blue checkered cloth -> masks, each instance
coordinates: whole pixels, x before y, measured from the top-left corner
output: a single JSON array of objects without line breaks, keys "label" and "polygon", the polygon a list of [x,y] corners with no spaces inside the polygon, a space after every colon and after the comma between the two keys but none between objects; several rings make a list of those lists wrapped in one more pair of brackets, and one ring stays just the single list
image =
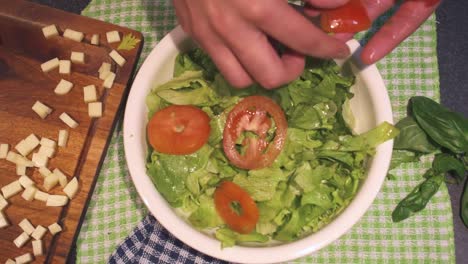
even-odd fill
[{"label": "blue checkered cloth", "polygon": [[110,256],[109,263],[114,264],[145,263],[166,263],[170,264],[179,263],[193,263],[208,264],[213,263],[218,264],[228,263],[203,254],[188,246],[176,238],[171,234],[149,213],[138,225],[134,231],[118,246],[116,251]]}]

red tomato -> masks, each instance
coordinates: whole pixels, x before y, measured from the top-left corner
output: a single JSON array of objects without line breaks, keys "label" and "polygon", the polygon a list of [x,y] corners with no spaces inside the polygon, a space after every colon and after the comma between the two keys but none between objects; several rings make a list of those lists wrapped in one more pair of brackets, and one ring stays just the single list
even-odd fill
[{"label": "red tomato", "polygon": [[[236,232],[244,234],[248,234],[254,230],[259,218],[259,212],[255,202],[246,191],[233,182],[225,181],[219,185],[214,193],[214,200],[216,209],[218,213],[227,225]],[[233,208],[233,203],[238,203],[240,206],[240,213],[236,212]]]},{"label": "red tomato", "polygon": [[194,106],[184,105],[171,105],[155,113],[147,125],[147,132],[150,145],[157,151],[162,153],[180,155],[190,154],[197,151],[207,142],[210,133],[209,116],[200,109]]},{"label": "red tomato", "polygon": [[[285,143],[287,130],[287,122],[284,114],[281,108],[272,99],[262,96],[251,96],[245,98],[241,101],[232,109],[227,118],[226,125],[223,132],[223,145],[224,151],[230,162],[237,167],[245,169],[257,169],[270,166],[280,153]],[[247,148],[245,152],[242,156],[236,149],[236,142],[241,134],[246,131],[254,132],[257,137],[249,137],[243,140],[242,145]],[[276,127],[275,136],[271,142],[266,140],[267,132],[271,126],[271,122],[270,118],[272,118]]]},{"label": "red tomato", "polygon": [[321,15],[321,26],[323,30],[327,32],[338,33],[354,33],[368,29],[371,25],[370,19],[364,6],[363,5],[361,0],[351,0],[345,5],[335,9],[327,10],[323,11]]}]

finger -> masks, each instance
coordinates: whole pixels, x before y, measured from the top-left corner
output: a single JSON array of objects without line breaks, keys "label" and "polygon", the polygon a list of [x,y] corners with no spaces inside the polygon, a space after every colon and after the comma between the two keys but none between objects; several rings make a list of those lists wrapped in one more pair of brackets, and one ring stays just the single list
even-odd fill
[{"label": "finger", "polygon": [[[246,71],[233,53],[226,45],[216,34],[212,28],[209,25],[206,20],[202,20],[198,19],[197,21],[190,21],[192,25],[192,34],[194,38],[198,43],[210,56],[226,80],[232,85],[237,88],[244,88],[252,84],[253,80]],[[199,10],[197,6],[188,5],[188,10],[191,17],[205,17],[203,13]]]},{"label": "finger", "polygon": [[182,28],[186,33],[190,34],[189,22],[190,16],[185,0],[173,0],[173,3],[178,21]]},{"label": "finger", "polygon": [[[284,0],[272,1],[270,0],[268,4],[248,10],[241,10],[241,13],[246,15],[249,20],[271,36],[288,47],[301,53],[322,58],[346,58],[349,54],[349,48],[341,41],[331,37],[316,27],[306,18],[292,8]],[[262,0],[258,3],[264,3]]]},{"label": "finger", "polygon": [[361,54],[362,61],[367,64],[372,64],[379,60],[389,53],[405,39],[410,35],[433,13],[437,6],[429,6],[423,1],[405,1],[391,18],[387,22],[371,39],[364,48]]},{"label": "finger", "polygon": [[327,8],[327,9],[340,7],[341,6],[347,3],[350,0],[305,0],[304,2],[309,5],[316,8]]},{"label": "finger", "polygon": [[[300,55],[291,53],[287,53],[281,58],[277,53],[268,40],[267,36],[262,32],[236,14],[230,13],[226,13],[222,16],[213,18],[211,25],[223,40],[224,40],[246,70],[259,84],[268,89],[275,88],[296,78],[301,74],[304,66],[304,58]],[[214,17],[210,15],[207,17]]]}]

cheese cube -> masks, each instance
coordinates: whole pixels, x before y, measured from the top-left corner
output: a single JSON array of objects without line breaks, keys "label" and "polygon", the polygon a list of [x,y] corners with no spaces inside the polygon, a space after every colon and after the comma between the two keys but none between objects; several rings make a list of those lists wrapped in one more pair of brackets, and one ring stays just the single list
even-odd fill
[{"label": "cheese cube", "polygon": [[39,101],[36,101],[34,105],[32,106],[32,110],[38,114],[42,119],[45,119],[52,111],[52,109],[46,105]]},{"label": "cheese cube", "polygon": [[93,102],[88,104],[88,113],[90,117],[102,117],[102,103],[100,102]]},{"label": "cheese cube", "polygon": [[15,258],[16,264],[24,264],[29,263],[33,261],[33,255],[32,257],[31,253],[26,253],[20,256]]},{"label": "cheese cube", "polygon": [[111,31],[106,33],[107,42],[110,44],[111,43],[119,42],[121,41],[119,32],[117,31]]},{"label": "cheese cube", "polygon": [[55,154],[56,153],[56,149],[54,148],[49,147],[45,146],[41,146],[38,152],[39,154],[47,156],[48,158],[52,158]]},{"label": "cheese cube", "polygon": [[68,202],[68,197],[64,195],[49,195],[46,204],[46,206],[50,206],[55,207],[65,206]]},{"label": "cheese cube", "polygon": [[37,190],[37,188],[33,186],[28,186],[24,191],[22,195],[21,195],[23,199],[25,199],[27,201],[32,201],[34,199],[35,193]]},{"label": "cheese cube", "polygon": [[66,29],[63,34],[63,37],[79,42],[81,42],[83,40],[84,36],[85,35],[81,32],[69,29]]},{"label": "cheese cube", "polygon": [[93,102],[97,101],[97,91],[95,85],[89,85],[84,87],[83,86],[84,96],[84,102],[87,103]]},{"label": "cheese cube", "polygon": [[9,226],[9,222],[5,215],[1,210],[0,213],[0,229],[4,228]]},{"label": "cheese cube", "polygon": [[100,41],[99,36],[99,34],[93,34],[91,38],[91,44],[94,45],[99,45]]},{"label": "cheese cube", "polygon": [[58,180],[59,180],[57,175],[53,173],[52,173],[44,179],[44,185],[43,183],[44,188],[46,191],[50,191],[53,188],[58,184]]},{"label": "cheese cube", "polygon": [[30,235],[34,232],[35,228],[34,227],[30,222],[28,219],[24,218],[18,225],[26,234]]},{"label": "cheese cube", "polygon": [[11,162],[17,164],[18,160],[20,156],[20,155],[12,151],[10,151],[7,153],[6,160]]},{"label": "cheese cube", "polygon": [[40,225],[37,225],[35,229],[31,235],[31,237],[32,237],[36,240],[41,240],[43,236],[44,236],[47,231],[47,229]]},{"label": "cheese cube", "polygon": [[57,143],[53,140],[45,137],[42,137],[39,143],[42,146],[50,147],[51,148],[55,148]]},{"label": "cheese cube", "polygon": [[17,194],[23,190],[22,186],[21,185],[18,180],[16,181],[14,181],[5,186],[1,188],[2,193],[5,199],[7,199]]},{"label": "cheese cube", "polygon": [[27,137],[27,138],[20,141],[15,147],[15,148],[21,155],[26,156],[30,154],[37,146],[39,141],[38,141],[37,137],[33,134],[32,134]]},{"label": "cheese cube", "polygon": [[30,134],[25,140],[33,149],[37,147],[40,143],[40,142],[36,135],[34,134]]},{"label": "cheese cube", "polygon": [[73,199],[75,196],[78,190],[78,181],[75,176],[66,186],[63,190],[63,192],[67,195],[69,199]]},{"label": "cheese cube", "polygon": [[125,57],[124,59],[116,50],[112,50],[109,54],[112,59],[121,67],[126,63]]},{"label": "cheese cube", "polygon": [[47,167],[39,167],[39,173],[45,178],[49,177],[52,173]]},{"label": "cheese cube", "polygon": [[60,95],[64,95],[70,92],[74,85],[74,84],[66,80],[62,79],[61,80],[57,85],[54,91],[55,94]]},{"label": "cheese cube", "polygon": [[9,149],[9,145],[5,143],[1,144],[0,145],[0,159],[5,159],[7,156]]},{"label": "cheese cube", "polygon": [[11,259],[7,259],[5,263],[6,264],[16,264],[16,261],[15,261]]},{"label": "cheese cube", "polygon": [[66,112],[62,113],[59,117],[65,124],[72,128],[76,128],[78,125],[79,124],[66,113],[64,113]]},{"label": "cheese cube", "polygon": [[108,89],[112,88],[114,81],[116,76],[115,73],[109,72],[108,76],[106,78],[103,83],[103,87]]},{"label": "cheese cube", "polygon": [[36,167],[46,167],[48,164],[49,158],[41,153],[33,153],[32,157],[32,161]]},{"label": "cheese cube", "polygon": [[66,186],[68,183],[67,176],[61,171],[59,170],[61,169],[55,168],[53,172],[58,178],[58,181],[62,188],[66,187]]},{"label": "cheese cube", "polygon": [[35,186],[34,181],[31,180],[28,176],[24,175],[22,175],[18,180],[18,181],[23,188],[26,188],[30,186]]},{"label": "cheese cube", "polygon": [[26,169],[27,167],[23,165],[17,165],[16,168],[16,174],[19,176],[26,175]]},{"label": "cheese cube", "polygon": [[23,247],[29,240],[30,239],[29,235],[25,232],[23,232],[13,241],[15,245],[19,248]]},{"label": "cheese cube", "polygon": [[59,130],[58,142],[58,146],[62,147],[66,147],[69,135],[69,134],[68,130]]},{"label": "cheese cube", "polygon": [[41,64],[41,67],[42,71],[46,73],[55,69],[59,67],[59,60],[58,58],[54,58]]},{"label": "cheese cube", "polygon": [[33,242],[32,240],[33,254],[35,256],[42,256],[43,254],[43,245],[42,240],[34,240]]},{"label": "cheese cube", "polygon": [[54,223],[49,226],[48,227],[49,230],[52,235],[58,234],[57,233],[62,231],[62,230],[61,226],[56,223]]},{"label": "cheese cube", "polygon": [[105,80],[108,75],[111,71],[111,64],[106,62],[103,62],[98,71],[99,73],[99,77],[101,80]]},{"label": "cheese cube", "polygon": [[59,33],[55,25],[53,24],[42,28],[42,31],[45,38],[48,39],[54,36],[58,36],[59,34]]},{"label": "cheese cube", "polygon": [[59,63],[59,73],[62,74],[70,74],[71,72],[71,61],[69,60],[60,60]]},{"label": "cheese cube", "polygon": [[7,207],[8,205],[8,201],[4,198],[2,194],[0,194],[0,212],[4,210],[3,209]]},{"label": "cheese cube", "polygon": [[35,194],[34,199],[37,200],[44,202],[47,202],[49,195],[48,193],[43,192],[39,190],[37,190]]},{"label": "cheese cube", "polygon": [[84,54],[83,52],[71,52],[71,56],[70,58],[73,63],[83,64],[85,63],[85,59]]}]

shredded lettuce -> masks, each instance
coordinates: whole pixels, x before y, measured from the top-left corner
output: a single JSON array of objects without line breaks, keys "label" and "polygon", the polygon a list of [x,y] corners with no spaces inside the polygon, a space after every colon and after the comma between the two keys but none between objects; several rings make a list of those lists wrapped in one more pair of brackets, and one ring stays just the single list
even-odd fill
[{"label": "shredded lettuce", "polygon": [[[359,184],[365,175],[365,162],[374,152],[376,146],[396,136],[399,130],[386,122],[361,135],[353,135],[351,130],[354,120],[349,105],[352,94],[349,89],[354,83],[354,77],[342,75],[338,66],[332,61],[307,59],[306,68],[301,76],[287,85],[274,90],[267,90],[255,84],[245,89],[235,89],[224,79],[208,56],[199,48],[177,56],[174,71],[174,77],[171,81],[155,87],[146,99],[150,117],[161,108],[173,104],[191,104],[199,107],[209,115],[211,131],[208,143],[194,154],[183,156],[168,155],[152,150],[148,159],[147,170],[158,190],[170,204],[186,213],[191,224],[200,230],[214,229],[215,237],[222,242],[222,247],[228,247],[247,242],[264,243],[271,240],[293,241],[318,230],[327,224],[349,204],[358,190]],[[271,167],[247,171],[232,166],[224,154],[222,146],[223,131],[228,113],[243,97],[258,94],[270,97],[278,103],[284,111],[288,122],[287,137],[284,148]],[[223,180],[232,181],[245,189],[256,202],[260,216],[255,230],[250,234],[239,234],[226,227],[216,211],[213,200],[213,194],[217,186]]]}]

